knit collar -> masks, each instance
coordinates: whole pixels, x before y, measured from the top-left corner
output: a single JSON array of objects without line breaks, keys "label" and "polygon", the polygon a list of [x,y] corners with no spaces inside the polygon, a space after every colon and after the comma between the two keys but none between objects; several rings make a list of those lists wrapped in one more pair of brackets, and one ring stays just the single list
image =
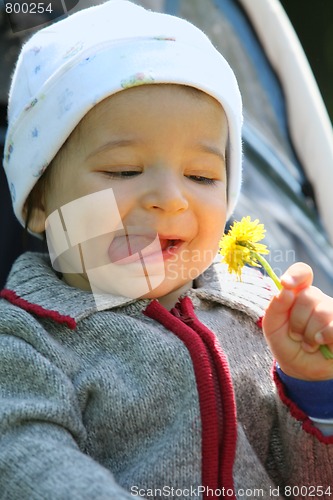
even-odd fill
[{"label": "knit collar", "polygon": [[[48,255],[28,252],[20,256],[14,265],[8,279],[5,289],[1,292],[1,296],[20,307],[40,316],[48,317],[62,323],[67,323],[71,328],[75,328],[77,322],[97,311],[93,293],[69,286],[55,272],[51,267]],[[232,277],[218,259],[200,276],[194,281],[194,287],[183,294],[190,297],[197,306],[202,301],[214,302],[228,306],[234,309],[242,310],[257,320],[263,313],[271,294],[269,285],[258,272],[251,269],[245,270],[241,283]],[[105,303],[99,302],[98,310],[112,310],[118,308],[125,308],[127,313],[134,314],[141,312],[153,299],[134,299],[108,294],[105,299]]]}]

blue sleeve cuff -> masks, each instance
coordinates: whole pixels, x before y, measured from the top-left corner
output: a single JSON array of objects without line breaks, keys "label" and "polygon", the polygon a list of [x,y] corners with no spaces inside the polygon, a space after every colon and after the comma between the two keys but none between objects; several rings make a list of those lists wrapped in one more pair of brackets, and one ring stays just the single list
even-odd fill
[{"label": "blue sleeve cuff", "polygon": [[305,381],[288,376],[277,366],[277,373],[285,387],[287,395],[296,405],[310,417],[321,419],[333,419],[333,380],[321,381]]}]

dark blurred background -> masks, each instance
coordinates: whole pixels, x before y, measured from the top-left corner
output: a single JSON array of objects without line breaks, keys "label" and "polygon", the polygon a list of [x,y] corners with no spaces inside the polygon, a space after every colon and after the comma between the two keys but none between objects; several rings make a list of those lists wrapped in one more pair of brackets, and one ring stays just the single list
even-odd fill
[{"label": "dark blurred background", "polygon": [[305,51],[321,92],[329,113],[332,123],[333,121],[333,0],[318,0],[315,2],[311,0],[280,0],[289,17]]}]

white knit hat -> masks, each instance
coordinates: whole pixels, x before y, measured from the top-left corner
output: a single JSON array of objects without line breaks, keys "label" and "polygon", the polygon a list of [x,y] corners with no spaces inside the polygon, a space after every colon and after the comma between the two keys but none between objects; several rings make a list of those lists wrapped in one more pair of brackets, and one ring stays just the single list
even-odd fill
[{"label": "white knit hat", "polygon": [[99,102],[112,94],[137,85],[165,83],[182,84],[200,89],[218,100],[222,105],[227,116],[229,131],[229,142],[227,154],[228,180],[228,217],[232,213],[240,191],[242,154],[241,147],[242,107],[239,89],[233,72],[227,62],[200,30],[185,20],[169,15],[152,12],[125,0],[110,0],[103,4],[80,11],[67,18],[37,32],[23,47],[14,73],[9,97],[8,116],[8,129],[5,146],[4,165],[11,193],[15,214],[24,226],[22,210],[28,195],[42,174],[73,130],[88,111]]}]

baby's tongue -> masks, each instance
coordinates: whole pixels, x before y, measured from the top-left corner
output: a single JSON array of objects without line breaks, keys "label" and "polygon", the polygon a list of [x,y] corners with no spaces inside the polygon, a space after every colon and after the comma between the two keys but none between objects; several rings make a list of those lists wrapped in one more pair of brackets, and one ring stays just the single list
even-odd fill
[{"label": "baby's tongue", "polygon": [[150,235],[124,235],[120,236],[116,236],[110,244],[108,252],[111,262],[115,262],[133,256],[129,261],[134,261],[140,258],[139,254],[135,256],[135,255],[153,242],[156,236]]}]

